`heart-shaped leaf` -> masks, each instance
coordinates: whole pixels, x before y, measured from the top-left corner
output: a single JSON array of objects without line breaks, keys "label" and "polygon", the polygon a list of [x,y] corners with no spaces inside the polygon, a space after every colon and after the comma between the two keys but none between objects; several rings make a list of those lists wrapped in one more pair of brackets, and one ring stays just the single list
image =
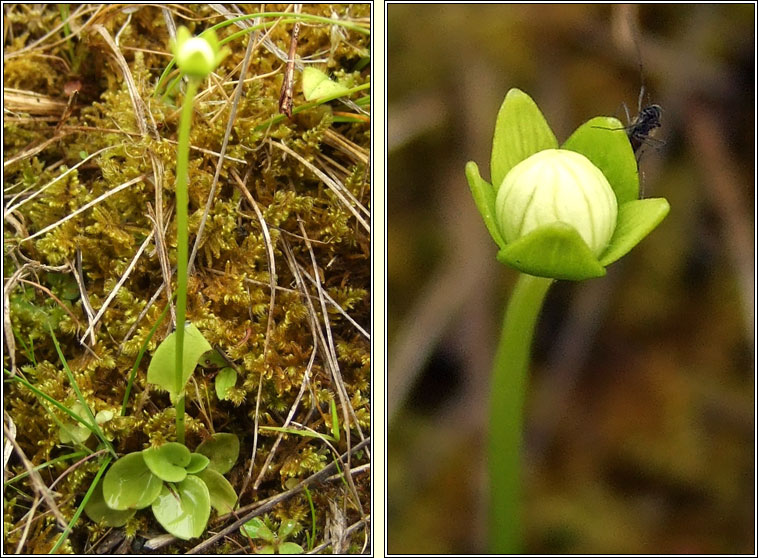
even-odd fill
[{"label": "heart-shaped leaf", "polygon": [[169,482],[179,482],[185,479],[187,475],[186,466],[190,463],[191,457],[191,453],[187,447],[177,442],[170,442],[156,448],[148,448],[142,452],[144,460],[151,472],[164,481]]},{"label": "heart-shaped leaf", "polygon": [[181,387],[177,393],[175,370],[176,358],[176,332],[171,333],[157,348],[149,365],[147,378],[149,382],[156,385],[170,393],[173,402],[183,390],[185,385],[204,353],[212,349],[209,343],[195,326],[191,324],[185,327],[185,332],[183,354],[183,367],[181,383]]},{"label": "heart-shaped leaf", "polygon": [[235,464],[239,455],[239,440],[236,435],[229,433],[216,433],[202,443],[197,447],[196,451],[206,456],[210,459],[209,468],[214,470],[223,475],[229,471]]},{"label": "heart-shaped leaf", "polygon": [[196,475],[205,483],[209,490],[211,506],[215,508],[219,513],[224,514],[229,513],[233,510],[237,500],[237,495],[233,487],[225,477],[213,469],[208,468]]},{"label": "heart-shaped leaf", "polygon": [[226,399],[228,390],[236,384],[237,378],[237,373],[232,367],[226,367],[217,374],[215,380],[215,388],[217,396],[221,400]]},{"label": "heart-shaped leaf", "polygon": [[171,534],[184,540],[188,540],[201,535],[205,529],[210,513],[210,498],[208,489],[205,483],[194,475],[189,475],[182,481],[171,488],[167,485],[163,486],[159,496],[152,505],[152,511],[157,521]]},{"label": "heart-shaped leaf", "polygon": [[105,475],[103,482],[103,493],[106,504],[113,510],[140,509],[149,506],[160,494],[162,483],[161,479],[154,475],[146,465],[141,452],[136,452],[125,455],[114,463]]},{"label": "heart-shaped leaf", "polygon": [[188,474],[196,474],[203,470],[207,468],[210,462],[209,458],[204,455],[197,453],[192,453],[191,458],[189,464],[185,468]]}]

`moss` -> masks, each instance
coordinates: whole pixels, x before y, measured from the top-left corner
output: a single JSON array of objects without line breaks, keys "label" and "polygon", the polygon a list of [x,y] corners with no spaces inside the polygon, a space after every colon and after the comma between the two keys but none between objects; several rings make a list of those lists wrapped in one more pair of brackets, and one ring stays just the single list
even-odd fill
[{"label": "moss", "polygon": [[[64,122],[61,111],[45,115],[20,111],[3,125],[6,159],[19,158],[6,167],[4,188],[16,225],[6,228],[4,258],[7,277],[25,265],[23,278],[43,288],[20,282],[10,285],[10,318],[17,344],[16,367],[28,382],[69,407],[76,399],[47,330],[53,328],[78,386],[92,410],[119,410],[133,362],[167,303],[166,290],[146,309],[165,279],[154,236],[94,328],[94,342],[82,336],[91,322],[73,268],[80,257],[83,289],[92,308],[98,313],[154,227],[159,189],[169,268],[175,265],[174,183],[175,147],[182,87],[163,98],[152,91],[167,61],[168,36],[160,6],[143,7],[129,17],[119,8],[105,6],[77,17],[68,38],[61,29],[31,46],[61,23],[58,5],[16,5],[5,14],[8,27],[4,83],[67,105],[66,82],[79,79],[82,87]],[[335,302],[366,330],[370,319],[370,237],[343,202],[307,167],[269,142],[279,142],[341,184],[364,208],[370,208],[370,122],[335,123],[334,111],[352,112],[336,100],[298,113],[290,120],[277,114],[284,63],[259,43],[255,49],[189,285],[188,318],[234,363],[239,378],[224,402],[215,397],[212,372],[198,371],[187,392],[187,441],[192,448],[213,431],[233,431],[242,441],[241,458],[230,476],[239,492],[250,462],[259,383],[263,382],[257,420],[263,425],[281,426],[299,391],[314,345],[311,322],[324,323],[316,289],[306,279],[316,316],[300,292],[286,252],[291,251],[301,273],[313,274],[310,249],[318,266],[319,282]],[[239,71],[249,36],[231,43],[232,52],[195,104],[190,173],[190,243],[195,240],[211,190]],[[117,416],[102,427],[120,454],[174,440],[174,411],[167,396],[145,383],[150,354],[171,329],[166,319],[150,342],[139,367],[125,417]],[[4,405],[18,429],[17,441],[35,466],[72,450],[60,443],[58,421],[71,420],[15,382],[7,382]],[[333,75],[351,86],[370,82],[370,69],[354,70],[369,53],[369,36],[334,26],[303,25],[297,52],[303,62],[318,57]],[[350,401],[362,428],[369,428],[370,343],[331,303],[327,304],[328,319]],[[331,462],[332,456],[321,441],[287,435],[278,448],[271,470],[255,497],[263,499],[278,493],[285,479],[301,479]],[[293,418],[323,433],[329,402],[337,392],[320,348],[309,376],[320,413],[307,392]],[[80,465],[55,487],[70,518],[100,463],[94,458]],[[18,482],[16,496],[6,500],[6,544],[15,545],[34,492],[27,479]],[[121,69],[101,35],[92,31],[92,22],[102,25],[118,43],[148,115],[144,135]],[[34,523],[23,551],[49,551],[59,534],[48,516]],[[199,31],[223,19],[206,4],[174,10],[173,17]],[[369,5],[303,5],[303,12],[329,17],[369,19]],[[61,552],[81,552],[103,532],[82,515]],[[263,214],[274,249],[277,289],[273,313],[269,315],[271,273],[264,229],[235,176],[239,177]],[[301,496],[284,502],[276,516],[308,523],[311,510]],[[140,180],[29,242],[22,239],[62,220],[86,204],[136,178]],[[150,515],[140,512],[124,527],[129,538],[157,529]],[[286,53],[292,24],[279,24],[267,36]],[[262,434],[255,458],[257,471],[270,450],[273,438]],[[42,476],[48,485],[72,463],[62,462]],[[326,516],[327,501],[313,489],[319,522]],[[357,479],[364,506],[368,506],[368,485]],[[57,134],[59,138],[29,156],[29,150]],[[14,456],[8,466],[18,474],[24,470]],[[294,107],[306,104],[296,84]],[[231,25],[218,31],[222,38],[240,29]],[[180,542],[165,549],[175,553],[189,549]],[[12,56],[13,52],[29,47],[28,55]],[[346,451],[344,437],[336,449]],[[348,510],[355,521],[359,510]]]}]

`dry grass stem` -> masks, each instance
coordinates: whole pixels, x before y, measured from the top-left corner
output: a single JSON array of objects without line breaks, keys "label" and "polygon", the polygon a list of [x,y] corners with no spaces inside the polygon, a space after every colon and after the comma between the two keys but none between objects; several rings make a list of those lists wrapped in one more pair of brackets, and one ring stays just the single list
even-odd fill
[{"label": "dry grass stem", "polygon": [[[270,289],[270,299],[263,353],[263,365],[265,370],[267,360],[269,343],[275,307],[276,279],[276,270],[274,248],[266,222],[260,209],[247,188],[236,172],[232,171],[232,175],[236,182],[238,187],[248,200],[255,211],[260,223],[266,246],[269,269]],[[257,393],[254,424],[253,445],[250,466],[239,494],[244,494],[252,476],[258,440],[259,411],[262,388],[263,371],[260,376]]]},{"label": "dry grass stem", "polygon": [[[274,146],[297,159],[323,181],[325,185],[331,189],[345,206],[356,218],[366,231],[370,233],[370,224],[360,215],[359,210],[365,214],[370,216],[370,212],[358,202],[350,192],[342,185],[328,177],[326,174],[293,150],[281,143],[268,138],[268,144]],[[351,202],[348,198],[352,199],[352,204]]]},{"label": "dry grass stem", "polygon": [[85,337],[89,334],[102,316],[109,305],[134,268],[141,255],[152,240],[154,233],[154,229],[143,242],[131,261],[124,273],[119,280],[115,287],[111,291],[90,325],[81,338],[82,344]]}]

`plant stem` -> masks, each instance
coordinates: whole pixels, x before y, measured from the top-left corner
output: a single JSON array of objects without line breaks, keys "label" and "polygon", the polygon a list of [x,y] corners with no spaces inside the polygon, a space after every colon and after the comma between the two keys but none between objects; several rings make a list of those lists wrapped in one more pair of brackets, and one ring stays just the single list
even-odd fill
[{"label": "plant stem", "polygon": [[192,118],[193,101],[198,88],[197,80],[189,78],[181,112],[178,140],[176,177],[177,257],[177,289],[176,312],[176,358],[175,373],[177,398],[175,402],[176,416],[176,434],[178,443],[184,443],[184,398],[182,393],[184,338],[184,326],[186,310],[188,248],[188,178],[189,136]]},{"label": "plant stem", "polygon": [[505,314],[501,335],[494,362],[491,388],[489,445],[490,515],[489,551],[493,553],[517,553],[521,551],[521,454],[524,406],[531,346],[536,322],[549,287],[554,280],[521,274],[509,301]]}]

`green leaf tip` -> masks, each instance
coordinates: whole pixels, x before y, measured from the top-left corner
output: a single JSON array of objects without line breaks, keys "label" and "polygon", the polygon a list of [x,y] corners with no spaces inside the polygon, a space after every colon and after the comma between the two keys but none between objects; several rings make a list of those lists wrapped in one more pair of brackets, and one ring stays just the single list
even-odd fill
[{"label": "green leaf tip", "polygon": [[303,94],[307,102],[317,100],[324,97],[342,94],[348,92],[348,88],[332,80],[322,71],[312,67],[307,67],[303,70],[302,77],[302,82]]}]

